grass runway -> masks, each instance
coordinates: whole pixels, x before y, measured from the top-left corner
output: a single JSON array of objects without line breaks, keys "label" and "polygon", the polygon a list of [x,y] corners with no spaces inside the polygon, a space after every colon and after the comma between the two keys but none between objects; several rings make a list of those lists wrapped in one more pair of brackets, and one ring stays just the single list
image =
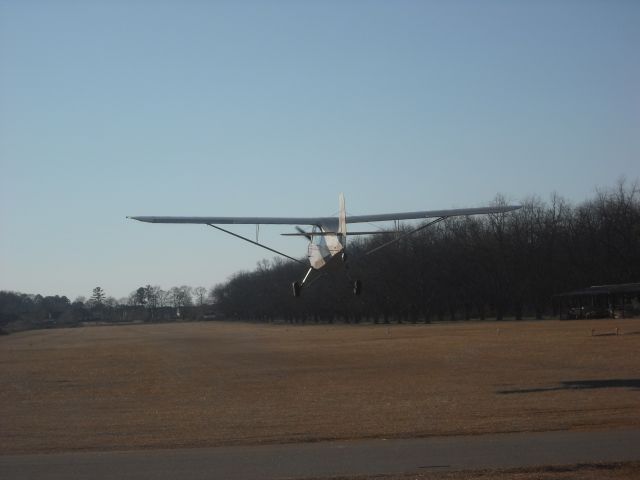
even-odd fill
[{"label": "grass runway", "polygon": [[575,429],[603,429],[640,426],[640,319],[620,320],[457,323],[425,325],[293,326],[219,322],[116,326],[32,331],[0,337],[0,454],[57,452],[76,450],[126,450],[140,448],[170,448],[313,441],[336,439],[381,438]]}]

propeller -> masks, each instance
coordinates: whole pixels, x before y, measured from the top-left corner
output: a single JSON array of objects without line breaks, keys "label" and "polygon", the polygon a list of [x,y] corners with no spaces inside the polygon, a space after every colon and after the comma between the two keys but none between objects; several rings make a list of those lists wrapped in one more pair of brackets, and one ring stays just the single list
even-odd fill
[{"label": "propeller", "polygon": [[295,226],[295,228],[299,233],[304,234],[305,237],[310,241],[312,241],[312,239],[311,235],[309,235],[299,226]]}]

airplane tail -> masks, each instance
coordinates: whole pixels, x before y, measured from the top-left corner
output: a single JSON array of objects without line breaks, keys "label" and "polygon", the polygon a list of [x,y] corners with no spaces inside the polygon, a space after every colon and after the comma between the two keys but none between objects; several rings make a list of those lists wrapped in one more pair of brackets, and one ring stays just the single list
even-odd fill
[{"label": "airplane tail", "polygon": [[344,237],[346,237],[347,232],[346,219],[345,201],[344,194],[340,192],[339,197],[339,218],[338,233]]}]

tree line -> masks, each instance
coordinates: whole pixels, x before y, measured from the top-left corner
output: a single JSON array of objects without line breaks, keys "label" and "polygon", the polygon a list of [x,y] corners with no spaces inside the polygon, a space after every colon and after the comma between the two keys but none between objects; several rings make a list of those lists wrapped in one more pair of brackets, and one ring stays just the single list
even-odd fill
[{"label": "tree line", "polygon": [[[341,272],[321,278],[304,290],[300,298],[292,298],[291,283],[306,273],[298,263],[278,258],[260,261],[255,270],[237,272],[227,281],[212,288],[181,286],[166,290],[154,285],[140,286],[124,298],[116,299],[97,286],[89,297],[78,297],[73,302],[64,296],[44,296],[0,291],[0,327],[22,323],[28,326],[71,325],[89,321],[125,322],[130,321],[169,321],[179,319],[218,318],[234,320],[308,322],[429,322],[435,320],[543,317],[557,314],[554,294],[591,285],[640,282],[640,189],[637,182],[630,185],[621,180],[615,188],[597,191],[592,198],[576,206],[555,194],[546,202],[534,197],[523,200],[521,209],[503,214],[451,218],[417,233],[369,256],[361,256],[396,237],[390,232],[366,238],[349,237],[350,276],[363,282],[362,296],[353,296],[348,278]],[[507,204],[499,195],[494,204]]]},{"label": "tree line", "polygon": [[100,285],[94,288],[89,298],[80,295],[72,302],[65,296],[46,296],[7,291],[0,291],[0,327],[9,330],[59,326],[73,326],[85,322],[121,322],[142,321],[147,322],[202,318],[208,316],[210,303],[210,290],[203,287],[178,286],[165,290],[158,286],[146,285],[133,290],[128,296],[118,299],[108,295]]}]

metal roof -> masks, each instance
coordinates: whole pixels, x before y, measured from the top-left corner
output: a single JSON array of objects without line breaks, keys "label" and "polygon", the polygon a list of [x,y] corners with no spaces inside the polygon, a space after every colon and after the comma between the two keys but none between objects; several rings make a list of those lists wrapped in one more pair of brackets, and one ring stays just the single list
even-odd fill
[{"label": "metal roof", "polygon": [[561,293],[553,296],[559,297],[564,296],[587,296],[602,295],[616,293],[640,293],[640,282],[636,283],[614,284],[592,286],[584,289]]}]

